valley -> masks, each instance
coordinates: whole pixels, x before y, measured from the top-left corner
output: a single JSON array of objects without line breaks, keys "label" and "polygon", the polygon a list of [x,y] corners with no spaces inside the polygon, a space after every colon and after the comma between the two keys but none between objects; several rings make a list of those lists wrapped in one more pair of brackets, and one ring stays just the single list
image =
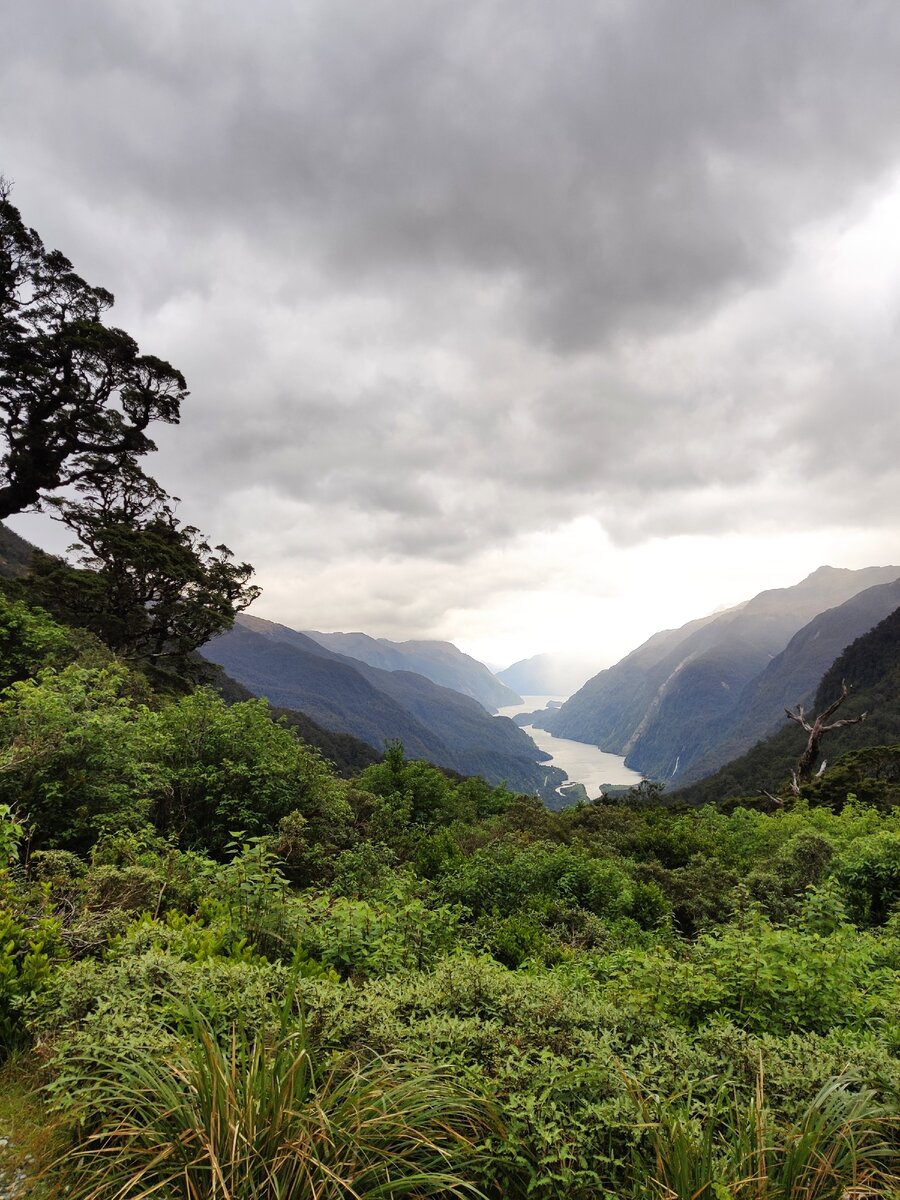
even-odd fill
[{"label": "valley", "polygon": [[[570,784],[580,784],[584,787],[587,797],[592,800],[600,795],[603,785],[635,786],[641,782],[642,776],[625,766],[623,757],[608,753],[586,743],[558,737],[530,723],[522,728],[533,740],[540,750],[550,755],[549,764],[564,771],[569,779],[556,790],[563,799]],[[565,696],[523,696],[521,703],[502,707],[498,715],[512,718],[523,712],[529,713],[545,709],[549,701],[562,702]]]}]

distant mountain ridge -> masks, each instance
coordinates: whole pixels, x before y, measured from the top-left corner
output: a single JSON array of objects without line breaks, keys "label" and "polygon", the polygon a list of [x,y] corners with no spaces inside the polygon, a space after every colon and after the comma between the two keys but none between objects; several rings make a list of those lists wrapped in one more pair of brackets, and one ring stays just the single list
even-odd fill
[{"label": "distant mountain ridge", "polygon": [[745,688],[738,703],[712,732],[717,742],[712,749],[693,762],[675,783],[682,787],[703,777],[742,754],[760,740],[778,729],[784,722],[784,710],[800,703],[809,708],[824,674],[851,643],[872,629],[900,606],[900,584],[899,580],[865,589],[840,605],[820,613],[795,634],[783,651],[770,662],[762,673]]},{"label": "distant mountain ridge", "polygon": [[345,633],[341,632],[329,633],[305,630],[305,635],[332,651],[387,671],[406,670],[422,675],[439,685],[471,697],[492,713],[502,706],[521,703],[521,697],[492,673],[484,664],[465,654],[452,643],[434,640],[412,640],[397,642],[382,638],[375,638],[360,632]]},{"label": "distant mountain ridge", "polygon": [[565,697],[570,695],[584,684],[585,680],[596,672],[597,664],[577,655],[550,653],[542,653],[517,662],[506,668],[495,673],[497,678],[522,695],[549,695]]},{"label": "distant mountain ridge", "polygon": [[327,730],[348,732],[381,751],[386,741],[400,739],[409,758],[421,758],[466,775],[479,775],[493,783],[505,782],[512,788],[549,797],[564,778],[563,772],[538,763],[547,757],[511,720],[490,716],[479,702],[409,671],[386,671],[331,651],[304,633],[242,613],[233,629],[208,643],[201,652],[253,692],[275,704],[305,713]]},{"label": "distant mountain ridge", "polygon": [[[653,779],[680,781],[705,755],[713,770],[715,745],[736,735],[742,701],[794,635],[823,611],[838,607],[869,588],[894,583],[900,576],[900,567],[890,566],[853,571],[829,567],[821,568],[793,587],[765,591],[738,607],[693,621],[679,629],[659,632],[616,665],[592,678],[557,711],[546,714],[539,723],[555,735],[596,744],[605,751],[625,755],[627,765]],[[833,630],[827,635],[832,644],[845,635],[844,646],[882,616],[891,595],[885,592],[879,599],[845,614],[844,633]],[[760,732],[768,730],[780,714],[776,708]]]}]

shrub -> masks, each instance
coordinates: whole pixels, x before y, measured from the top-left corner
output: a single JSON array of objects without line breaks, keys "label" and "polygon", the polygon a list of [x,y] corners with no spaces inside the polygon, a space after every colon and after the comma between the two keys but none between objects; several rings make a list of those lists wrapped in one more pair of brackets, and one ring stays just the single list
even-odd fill
[{"label": "shrub", "polygon": [[900,833],[883,831],[854,840],[844,852],[836,872],[836,877],[844,893],[853,917],[862,924],[873,925],[884,923],[891,909],[900,899]]},{"label": "shrub", "polygon": [[143,688],[141,680],[119,664],[91,667],[75,663],[60,671],[45,667],[36,679],[16,683],[6,691],[0,704],[0,741],[8,748],[0,753],[0,802],[16,803],[22,816],[33,828],[34,848],[87,849],[104,829],[134,828],[145,821],[149,806],[147,796],[160,781],[153,763],[153,749],[139,720],[145,710],[138,702]]},{"label": "shrub", "polygon": [[229,706],[212,690],[201,688],[156,712],[143,714],[142,729],[155,745],[160,784],[152,793],[154,822],[163,834],[178,834],[183,844],[224,858],[235,829],[254,837],[273,832],[280,819],[297,810],[310,822],[309,835],[314,840],[337,837],[352,824],[352,812],[343,797],[344,785],[335,778],[317,752],[303,744],[293,732],[273,721],[266,700],[253,700]]},{"label": "shrub", "polygon": [[0,881],[6,895],[0,894],[0,1052],[6,1052],[23,1042],[24,1036],[24,1009],[28,1000],[40,994],[47,987],[58,965],[65,957],[59,920],[45,915],[30,920],[11,903],[8,885]]}]

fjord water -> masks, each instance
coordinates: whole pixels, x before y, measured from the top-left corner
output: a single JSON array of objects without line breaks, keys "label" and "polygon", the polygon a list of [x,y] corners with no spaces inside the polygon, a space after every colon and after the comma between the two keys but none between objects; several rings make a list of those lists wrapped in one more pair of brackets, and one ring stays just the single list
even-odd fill
[{"label": "fjord water", "polygon": [[[594,745],[556,737],[545,731],[529,725],[523,728],[539,748],[552,756],[551,764],[565,771],[570,782],[583,784],[590,799],[598,797],[603,784],[634,786],[641,782],[642,776],[624,765],[624,758],[604,752]],[[546,708],[551,701],[565,701],[565,696],[525,696],[522,703],[503,707],[498,710],[498,715],[512,717],[519,713],[530,713]]]}]

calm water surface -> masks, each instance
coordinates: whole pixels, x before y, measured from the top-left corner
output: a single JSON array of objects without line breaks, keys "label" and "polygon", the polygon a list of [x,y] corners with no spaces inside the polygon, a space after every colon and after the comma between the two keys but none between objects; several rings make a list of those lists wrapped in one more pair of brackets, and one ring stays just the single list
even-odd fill
[{"label": "calm water surface", "polygon": [[[529,725],[524,728],[540,749],[552,755],[551,764],[565,771],[570,781],[582,783],[591,799],[599,795],[603,784],[634,786],[641,782],[641,775],[625,766],[623,757],[603,752],[595,746],[576,741],[555,737],[547,732]],[[567,697],[553,696],[525,696],[521,704],[507,706],[499,709],[499,715],[510,717],[523,712],[532,712],[543,709],[552,701],[563,701]]]}]

